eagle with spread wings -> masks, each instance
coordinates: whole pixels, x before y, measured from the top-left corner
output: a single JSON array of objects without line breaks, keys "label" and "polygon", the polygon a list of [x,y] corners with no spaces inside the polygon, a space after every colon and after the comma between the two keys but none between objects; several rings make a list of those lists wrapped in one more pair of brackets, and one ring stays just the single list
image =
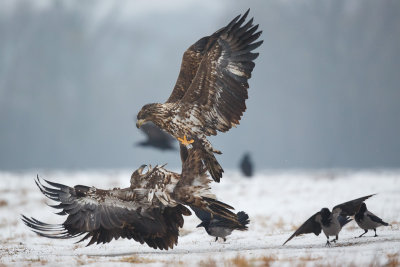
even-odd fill
[{"label": "eagle with spread wings", "polygon": [[184,54],[178,78],[171,95],[165,103],[155,103],[144,105],[137,115],[137,128],[146,122],[150,121],[173,136],[185,145],[195,142],[200,142],[201,157],[213,179],[219,183],[223,170],[213,153],[221,154],[221,152],[214,149],[206,137],[217,134],[217,131],[225,132],[238,124],[246,108],[245,101],[248,97],[248,81],[255,66],[254,60],[258,57],[258,53],[251,52],[260,46],[264,41],[256,41],[260,36],[262,32],[257,30],[259,25],[253,25],[253,18],[245,23],[249,10],[242,16],[237,16],[226,26],[209,36],[203,37],[187,49]]},{"label": "eagle with spread wings", "polygon": [[215,216],[221,217],[230,221],[234,224],[239,224],[236,214],[231,211],[233,207],[217,200],[214,194],[210,192],[209,184],[211,181],[197,150],[191,149],[185,151],[185,160],[180,174],[169,171],[162,166],[148,167],[144,164],[132,174],[129,188],[105,190],[81,185],[71,187],[37,178],[36,183],[42,193],[51,200],[58,202],[58,204],[49,206],[61,210],[58,215],[68,215],[65,221],[61,224],[50,224],[42,222],[34,218],[22,217],[23,222],[35,232],[41,236],[57,239],[67,239],[81,236],[80,242],[90,238],[88,245],[96,243],[107,243],[114,239],[122,238],[133,239],[141,244],[145,243],[155,249],[167,249],[171,248],[178,243],[179,230],[183,225],[184,221],[183,216],[191,215],[190,210],[184,206],[196,207]]}]

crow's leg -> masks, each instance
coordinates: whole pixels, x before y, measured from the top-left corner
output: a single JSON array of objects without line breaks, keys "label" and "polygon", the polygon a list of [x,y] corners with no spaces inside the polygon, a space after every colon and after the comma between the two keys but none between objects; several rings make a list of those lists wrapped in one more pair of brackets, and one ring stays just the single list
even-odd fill
[{"label": "crow's leg", "polygon": [[368,231],[367,229],[364,230],[365,232],[359,236],[359,238],[365,235]]}]

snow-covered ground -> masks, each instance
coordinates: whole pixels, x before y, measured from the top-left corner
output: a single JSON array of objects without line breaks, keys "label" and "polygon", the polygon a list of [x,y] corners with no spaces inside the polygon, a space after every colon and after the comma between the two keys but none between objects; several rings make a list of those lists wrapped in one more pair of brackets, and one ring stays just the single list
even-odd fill
[{"label": "snow-covered ground", "polygon": [[[37,236],[26,227],[19,218],[21,214],[34,217],[49,223],[61,223],[66,218],[54,214],[52,209],[44,204],[49,201],[42,195],[34,183],[35,173],[0,173],[0,266],[43,265],[68,265],[117,266],[135,263],[147,266],[179,265],[184,266],[310,266],[318,265],[345,266],[375,266],[380,265],[399,266],[400,258],[400,171],[351,172],[335,171],[293,172],[275,171],[260,173],[251,179],[242,178],[237,172],[227,172],[219,184],[212,183],[213,190],[221,200],[232,205],[238,210],[244,210],[250,215],[251,223],[247,232],[235,232],[224,242],[214,242],[213,238],[207,235],[203,228],[194,228],[199,222],[195,216],[186,217],[178,244],[173,250],[165,251],[155,250],[131,240],[117,240],[105,245],[93,245],[86,248],[84,243],[74,244],[74,240],[52,240]],[[391,224],[391,226],[378,228],[378,237],[372,237],[373,233],[369,232],[364,238],[354,238],[364,232],[351,222],[341,231],[338,243],[329,248],[324,246],[326,240],[323,234],[318,237],[312,234],[296,237],[283,247],[282,244],[298,226],[322,207],[332,207],[337,204],[372,193],[379,193],[367,201],[367,205],[370,210]],[[131,172],[125,171],[108,171],[58,172],[39,172],[42,178],[70,185],[82,184],[105,188],[128,186]]]}]

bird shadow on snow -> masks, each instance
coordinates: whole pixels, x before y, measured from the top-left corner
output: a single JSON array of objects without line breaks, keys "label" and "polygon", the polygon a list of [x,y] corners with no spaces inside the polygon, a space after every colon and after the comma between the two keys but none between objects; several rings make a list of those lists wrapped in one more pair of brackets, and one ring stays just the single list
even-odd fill
[{"label": "bird shadow on snow", "polygon": [[336,248],[361,246],[371,244],[396,242],[400,241],[400,237],[382,236],[361,238],[356,237],[342,240],[337,243],[333,243],[331,247],[326,247],[324,243],[324,239],[321,243],[318,239],[314,244],[300,245],[274,245],[258,246],[254,245],[229,247],[222,246],[221,248],[207,248],[185,249],[176,249],[165,251],[156,250],[152,251],[128,251],[124,252],[118,251],[119,252],[105,254],[100,252],[98,253],[78,253],[75,255],[84,255],[94,257],[114,257],[136,255],[171,255],[194,254],[216,253],[227,252],[241,252],[246,251],[269,250],[285,250],[322,249],[332,249]]}]

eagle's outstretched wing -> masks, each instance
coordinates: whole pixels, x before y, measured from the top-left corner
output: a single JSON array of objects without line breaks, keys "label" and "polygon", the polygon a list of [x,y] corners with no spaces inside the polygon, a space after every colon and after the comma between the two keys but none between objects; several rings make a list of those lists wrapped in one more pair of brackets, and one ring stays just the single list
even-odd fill
[{"label": "eagle's outstretched wing", "polygon": [[302,234],[313,233],[318,236],[321,233],[322,229],[320,224],[317,220],[317,216],[321,216],[319,211],[312,216],[305,222],[287,239],[283,245],[284,245],[294,237]]},{"label": "eagle's outstretched wing", "polygon": [[203,123],[205,135],[215,135],[217,130],[223,132],[238,124],[241,117],[246,108],[245,101],[248,97],[247,90],[249,86],[247,82],[255,65],[254,61],[259,54],[250,52],[261,45],[263,41],[254,42],[261,36],[261,31],[257,31],[258,25],[253,26],[253,18],[243,25],[249,12],[249,9],[242,17],[238,16],[225,27],[210,36],[201,39],[187,50],[184,55],[180,74],[173,92],[167,102],[179,102],[181,106],[181,112],[193,115]]},{"label": "eagle's outstretched wing", "polygon": [[63,239],[84,236],[79,242],[91,238],[88,245],[95,243],[107,243],[114,239],[122,238],[133,239],[141,243],[145,243],[153,248],[165,249],[172,248],[177,244],[179,233],[179,227],[182,227],[184,221],[182,215],[190,215],[191,213],[188,209],[181,205],[174,207],[167,207],[153,206],[148,201],[146,204],[146,197],[139,194],[134,194],[130,188],[124,189],[102,190],[91,187],[79,185],[72,188],[61,184],[45,181],[49,185],[44,185],[38,177],[36,182],[42,193],[47,197],[60,203],[51,207],[62,210],[58,215],[68,215],[67,219],[61,224],[47,224],[33,218],[22,217],[23,222],[35,232],[42,236],[50,238]]},{"label": "eagle's outstretched wing", "polygon": [[332,209],[332,213],[338,213],[342,216],[352,216],[356,214],[359,210],[361,206],[362,203],[367,199],[375,195],[376,194],[374,194],[366,196],[356,199],[337,205]]}]

